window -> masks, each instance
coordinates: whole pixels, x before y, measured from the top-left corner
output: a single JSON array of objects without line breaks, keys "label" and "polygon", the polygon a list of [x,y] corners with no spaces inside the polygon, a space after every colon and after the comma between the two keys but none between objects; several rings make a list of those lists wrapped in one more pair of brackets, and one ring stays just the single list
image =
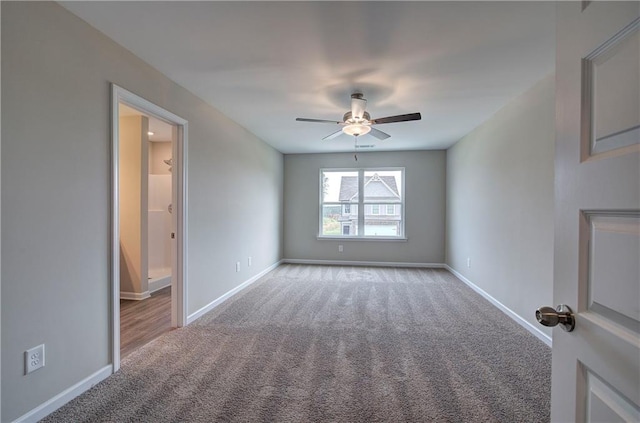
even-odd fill
[{"label": "window", "polygon": [[320,173],[320,224],[319,237],[375,238],[404,238],[403,206],[404,202],[404,168],[378,168],[376,169],[322,169]]}]

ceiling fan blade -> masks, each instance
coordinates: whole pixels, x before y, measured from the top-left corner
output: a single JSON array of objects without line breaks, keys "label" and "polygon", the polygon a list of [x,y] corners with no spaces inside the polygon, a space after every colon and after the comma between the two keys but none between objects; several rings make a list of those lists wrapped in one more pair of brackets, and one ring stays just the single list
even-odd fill
[{"label": "ceiling fan blade", "polygon": [[352,118],[355,119],[361,119],[363,118],[367,102],[366,99],[356,97],[352,97],[351,102],[351,106]]},{"label": "ceiling fan blade", "polygon": [[368,134],[372,135],[380,140],[382,140],[386,139],[390,137],[390,135],[386,133],[375,128],[371,128],[371,130]]},{"label": "ceiling fan blade", "polygon": [[342,134],[342,130],[339,130],[329,135],[324,137],[322,140],[330,140],[337,137],[338,136]]},{"label": "ceiling fan blade", "polygon": [[321,123],[341,124],[344,122],[317,119],[301,118],[296,118],[296,121],[306,122]]},{"label": "ceiling fan blade", "polygon": [[421,119],[421,113],[412,113],[410,114],[398,115],[375,119],[371,120],[371,125],[377,124],[381,124],[401,122],[419,120]]}]

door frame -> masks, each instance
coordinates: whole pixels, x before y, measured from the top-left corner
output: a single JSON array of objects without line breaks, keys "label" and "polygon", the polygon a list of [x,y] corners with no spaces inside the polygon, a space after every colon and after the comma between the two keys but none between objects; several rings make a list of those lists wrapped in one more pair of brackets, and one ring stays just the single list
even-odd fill
[{"label": "door frame", "polygon": [[119,107],[121,103],[175,126],[177,135],[172,144],[173,153],[172,186],[172,197],[178,200],[173,205],[173,211],[176,215],[175,242],[176,254],[172,261],[171,325],[173,327],[181,327],[187,324],[187,210],[187,169],[188,121],[117,85],[111,83],[111,226],[110,273],[111,285],[111,320],[112,356],[113,373],[120,369],[120,284],[119,189]]}]

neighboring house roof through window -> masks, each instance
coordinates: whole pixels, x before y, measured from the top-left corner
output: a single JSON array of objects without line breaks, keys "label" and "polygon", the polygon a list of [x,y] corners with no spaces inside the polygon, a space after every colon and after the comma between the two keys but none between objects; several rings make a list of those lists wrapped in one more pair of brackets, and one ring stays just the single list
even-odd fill
[{"label": "neighboring house roof through window", "polygon": [[[400,197],[397,186],[395,176],[379,176],[376,172],[373,176],[365,177],[365,202],[386,201],[397,201]],[[342,176],[340,188],[339,201],[344,202],[358,202],[358,180],[357,176]]]}]

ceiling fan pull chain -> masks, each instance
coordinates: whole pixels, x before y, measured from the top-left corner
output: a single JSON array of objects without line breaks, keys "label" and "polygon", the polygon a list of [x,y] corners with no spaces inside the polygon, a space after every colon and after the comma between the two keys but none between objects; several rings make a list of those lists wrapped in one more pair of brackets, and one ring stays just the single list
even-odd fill
[{"label": "ceiling fan pull chain", "polygon": [[358,161],[357,156],[357,148],[358,136],[354,136],[355,139],[354,144],[354,158],[356,162]]}]

